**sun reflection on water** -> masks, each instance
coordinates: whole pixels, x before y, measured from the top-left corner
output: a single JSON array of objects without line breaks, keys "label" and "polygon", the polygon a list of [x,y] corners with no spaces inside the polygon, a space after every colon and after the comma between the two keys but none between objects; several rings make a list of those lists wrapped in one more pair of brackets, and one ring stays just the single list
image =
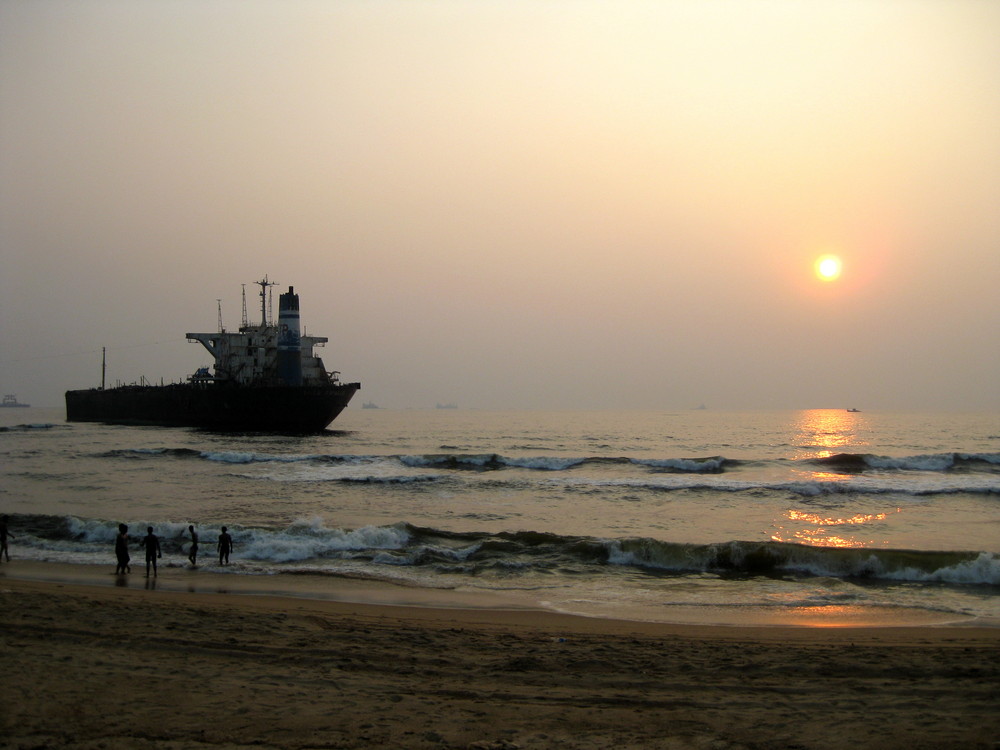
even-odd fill
[{"label": "sun reflection on water", "polygon": [[869,442],[863,435],[866,425],[864,414],[837,409],[816,409],[802,412],[796,424],[796,446],[805,453],[801,457],[827,458],[848,448],[868,447]]},{"label": "sun reflection on water", "polygon": [[[805,482],[828,484],[849,482],[859,473],[866,469],[863,454],[870,444],[867,422],[863,414],[842,409],[815,409],[801,412],[795,424],[795,443],[799,465],[796,471]],[[887,520],[889,513],[858,513],[848,516],[826,516],[811,512],[790,509],[785,511],[780,522],[776,523],[777,530],[771,540],[827,547],[859,548],[889,544],[886,539],[860,538],[858,534],[875,531],[872,525]],[[835,456],[842,456],[833,462],[821,461]]]},{"label": "sun reflection on water", "polygon": [[790,510],[785,513],[789,520],[802,521],[818,525],[826,526],[833,525],[855,525],[868,523],[874,520],[884,520],[889,515],[886,513],[868,514],[857,514],[848,518],[840,517],[824,517],[817,514],[794,510]]},{"label": "sun reflection on water", "polygon": [[[848,528],[864,526],[887,520],[889,512],[871,513],[861,513],[845,517],[823,516],[819,514],[791,509],[784,512],[785,519],[799,526],[788,528],[781,525],[771,537],[773,541],[806,544],[812,546],[847,548],[861,548],[888,544],[888,540],[860,539],[845,533]],[[843,532],[839,534],[832,531],[829,527],[843,527]],[[897,507],[896,512],[901,512]]]}]

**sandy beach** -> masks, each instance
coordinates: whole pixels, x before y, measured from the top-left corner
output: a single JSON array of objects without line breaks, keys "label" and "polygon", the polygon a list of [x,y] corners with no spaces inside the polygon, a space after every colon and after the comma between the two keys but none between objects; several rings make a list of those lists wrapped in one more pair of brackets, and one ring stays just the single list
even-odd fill
[{"label": "sandy beach", "polygon": [[4,564],[0,571],[0,605],[3,611],[0,737],[5,748],[351,748],[374,747],[425,748],[996,748],[1000,742],[1000,629],[965,627],[849,628],[713,627],[630,622],[476,606],[406,606],[204,591],[219,582],[206,575],[197,591],[177,590],[178,571],[164,571],[154,588],[134,571],[126,586],[75,576],[58,566]]}]

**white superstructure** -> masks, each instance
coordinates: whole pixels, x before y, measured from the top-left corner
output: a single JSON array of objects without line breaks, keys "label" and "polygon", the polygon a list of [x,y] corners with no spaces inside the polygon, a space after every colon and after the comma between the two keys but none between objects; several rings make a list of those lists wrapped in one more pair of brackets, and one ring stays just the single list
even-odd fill
[{"label": "white superstructure", "polygon": [[[324,385],[338,382],[338,373],[328,373],[313,348],[328,343],[328,337],[300,335],[298,328],[298,298],[292,287],[281,295],[281,303],[284,308],[277,325],[268,321],[266,302],[267,288],[275,284],[265,279],[256,283],[261,286],[261,324],[253,325],[244,322],[238,333],[220,331],[212,333],[186,333],[187,339],[201,343],[214,359],[214,373],[209,373],[207,368],[202,368],[190,379],[195,382],[202,381],[228,382],[240,385],[282,385],[299,386]],[[281,342],[281,358],[287,359],[292,351],[286,342],[297,338],[301,368],[301,382],[295,382],[297,375],[283,377],[279,369],[279,342]],[[294,316],[288,314],[294,304]]]}]

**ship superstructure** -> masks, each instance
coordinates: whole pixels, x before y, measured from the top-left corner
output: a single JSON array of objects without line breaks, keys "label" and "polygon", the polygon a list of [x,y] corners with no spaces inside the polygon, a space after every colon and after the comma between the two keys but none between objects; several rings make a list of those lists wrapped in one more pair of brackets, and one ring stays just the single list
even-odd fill
[{"label": "ship superstructure", "polygon": [[325,345],[328,341],[327,337],[300,335],[299,298],[292,287],[279,296],[279,313],[277,325],[267,319],[267,289],[275,284],[266,278],[255,283],[261,287],[261,320],[259,324],[249,324],[245,317],[238,333],[227,332],[222,328],[216,333],[187,333],[185,338],[201,343],[214,359],[214,374],[203,368],[190,377],[192,381],[203,382],[212,381],[243,386],[257,385],[318,386],[339,382],[339,373],[326,371],[322,361],[314,352],[315,347]]}]

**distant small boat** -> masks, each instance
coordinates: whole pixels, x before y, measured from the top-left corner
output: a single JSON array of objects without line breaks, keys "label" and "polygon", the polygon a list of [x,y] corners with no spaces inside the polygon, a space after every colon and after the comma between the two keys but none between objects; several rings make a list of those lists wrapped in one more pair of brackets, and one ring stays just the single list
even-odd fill
[{"label": "distant small boat", "polygon": [[0,405],[5,408],[14,408],[21,407],[23,408],[30,407],[30,404],[18,402],[16,396],[12,394],[4,395],[2,402]]},{"label": "distant small boat", "polygon": [[377,409],[382,408],[371,401],[362,403],[362,409]]},{"label": "distant small boat", "polygon": [[458,409],[457,404],[453,403],[449,403],[445,404],[438,403],[436,406],[437,409]]},{"label": "distant small boat", "polygon": [[845,410],[850,413],[860,413],[860,410],[856,408],[852,408]]}]

